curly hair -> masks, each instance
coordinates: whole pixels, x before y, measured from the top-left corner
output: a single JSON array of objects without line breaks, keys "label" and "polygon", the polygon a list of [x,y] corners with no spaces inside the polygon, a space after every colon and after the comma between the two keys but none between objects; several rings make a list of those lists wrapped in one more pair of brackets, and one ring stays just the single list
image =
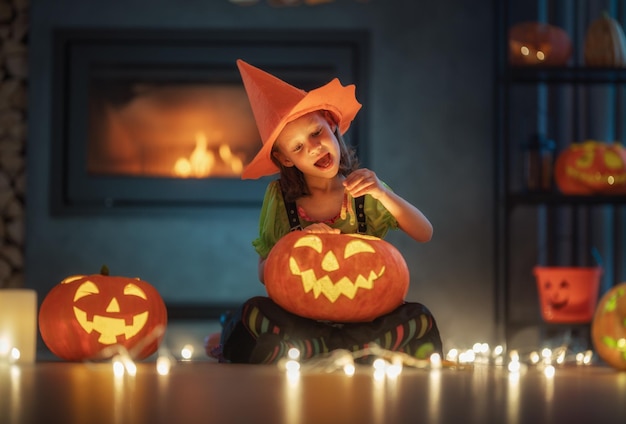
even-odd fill
[{"label": "curly hair", "polygon": [[[308,196],[310,192],[303,173],[295,166],[289,167],[284,167],[276,157],[272,154],[271,156],[272,160],[280,170],[279,184],[284,195],[286,201],[294,201],[301,197]],[[340,154],[339,173],[344,176],[348,175],[359,167],[359,162],[354,148],[346,143],[338,128],[337,128],[334,133],[339,145]],[[275,144],[273,151],[277,148]]]}]

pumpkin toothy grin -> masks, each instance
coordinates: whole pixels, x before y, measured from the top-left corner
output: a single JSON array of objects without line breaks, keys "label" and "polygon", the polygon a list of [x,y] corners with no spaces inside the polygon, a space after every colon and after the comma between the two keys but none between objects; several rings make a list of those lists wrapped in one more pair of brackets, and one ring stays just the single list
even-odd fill
[{"label": "pumpkin toothy grin", "polygon": [[132,323],[127,326],[125,318],[115,318],[98,315],[94,315],[91,321],[88,320],[86,312],[74,306],[74,314],[81,327],[88,333],[95,331],[100,334],[98,342],[108,345],[117,343],[117,336],[124,335],[127,340],[137,334],[146,324],[148,317],[148,311],[132,316]]},{"label": "pumpkin toothy grin", "polygon": [[334,302],[342,295],[351,299],[355,298],[357,291],[361,288],[367,290],[373,289],[374,281],[384,274],[385,269],[384,265],[378,273],[371,271],[367,277],[363,275],[359,274],[353,283],[348,277],[343,277],[336,283],[327,275],[320,278],[317,277],[312,269],[301,271],[299,266],[294,258],[290,258],[289,264],[292,275],[300,276],[305,294],[312,291],[316,300],[322,294],[332,302]]}]

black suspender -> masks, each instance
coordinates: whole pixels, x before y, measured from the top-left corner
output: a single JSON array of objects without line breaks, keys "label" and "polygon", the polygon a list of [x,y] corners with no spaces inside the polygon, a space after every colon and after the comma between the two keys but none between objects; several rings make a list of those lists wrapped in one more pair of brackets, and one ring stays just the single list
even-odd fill
[{"label": "black suspender", "polygon": [[[366,217],[364,211],[364,202],[365,196],[361,196],[354,199],[356,208],[356,213],[358,226],[357,232],[361,234],[366,234],[367,228],[366,221]],[[290,231],[302,230],[295,202],[291,202],[285,201],[285,206],[290,226]],[[284,192],[283,194],[283,200],[284,198]]]},{"label": "black suspender", "polygon": [[[285,200],[285,205],[287,214],[289,221],[290,227],[290,231],[302,230],[302,229],[296,207],[296,203],[293,201],[289,202]],[[284,192],[283,194],[283,200],[284,198]]]},{"label": "black suspender", "polygon": [[367,231],[366,218],[364,211],[364,205],[365,195],[353,199],[355,200],[357,220],[358,224],[358,233],[362,234],[366,234]]}]

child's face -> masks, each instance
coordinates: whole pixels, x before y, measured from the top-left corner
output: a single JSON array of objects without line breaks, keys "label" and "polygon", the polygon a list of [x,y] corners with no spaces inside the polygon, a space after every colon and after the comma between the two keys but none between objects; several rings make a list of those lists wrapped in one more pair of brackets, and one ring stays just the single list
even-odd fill
[{"label": "child's face", "polygon": [[277,147],[273,154],[286,167],[295,166],[306,175],[330,178],[338,174],[340,159],[340,148],[334,133],[337,125],[329,123],[321,112],[312,112],[292,121],[286,125],[277,138],[275,146]]}]

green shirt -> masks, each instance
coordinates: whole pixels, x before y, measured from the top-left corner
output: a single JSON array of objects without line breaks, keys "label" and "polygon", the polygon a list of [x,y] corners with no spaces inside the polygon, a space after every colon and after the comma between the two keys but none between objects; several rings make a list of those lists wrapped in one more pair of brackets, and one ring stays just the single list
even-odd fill
[{"label": "green shirt", "polygon": [[[252,242],[257,252],[262,258],[266,258],[274,244],[283,236],[290,231],[290,227],[284,201],[278,180],[275,180],[268,185],[261,210],[259,222],[259,237]],[[398,229],[397,220],[380,202],[369,195],[365,195],[364,207],[368,235],[384,238],[389,229]],[[334,228],[340,229],[342,233],[357,233],[357,222],[353,212],[355,209],[353,197],[348,196],[348,201],[352,203],[351,213],[346,214],[345,218],[340,217],[333,223],[328,225]],[[300,217],[301,225],[305,227],[313,223]]]}]

